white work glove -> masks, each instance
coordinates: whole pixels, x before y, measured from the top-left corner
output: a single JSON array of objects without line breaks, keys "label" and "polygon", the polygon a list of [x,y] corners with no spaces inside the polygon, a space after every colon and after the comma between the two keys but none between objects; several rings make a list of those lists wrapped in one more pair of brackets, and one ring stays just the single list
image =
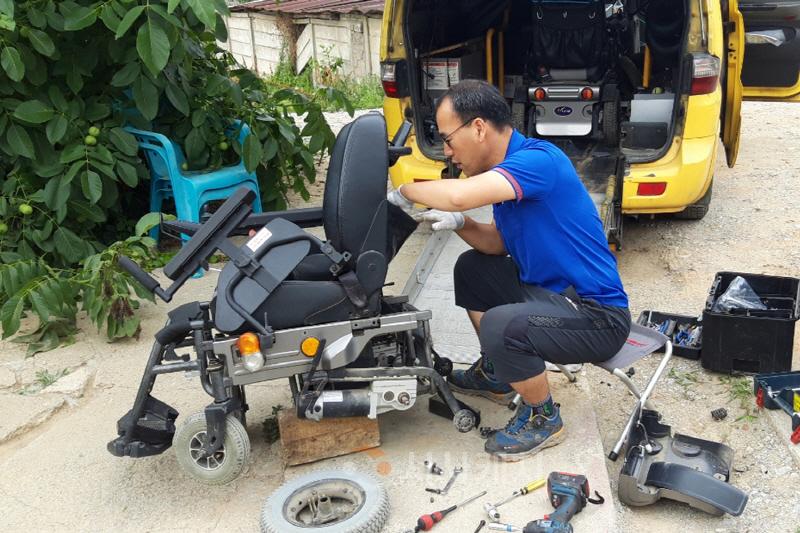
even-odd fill
[{"label": "white work glove", "polygon": [[463,228],[465,224],[465,218],[463,214],[459,212],[449,212],[432,209],[414,216],[414,219],[418,221],[428,221],[432,223],[432,228],[435,231],[450,230],[459,230]]},{"label": "white work glove", "polygon": [[387,201],[392,204],[400,208],[407,213],[412,214],[414,207],[414,202],[410,201],[401,193],[402,185],[400,187],[387,193]]}]

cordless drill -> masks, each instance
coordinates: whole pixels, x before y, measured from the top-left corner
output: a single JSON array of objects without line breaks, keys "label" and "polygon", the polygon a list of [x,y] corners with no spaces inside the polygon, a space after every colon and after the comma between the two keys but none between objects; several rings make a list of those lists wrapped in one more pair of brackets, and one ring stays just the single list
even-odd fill
[{"label": "cordless drill", "polygon": [[523,529],[523,533],[573,533],[573,528],[569,522],[573,516],[581,511],[588,501],[592,503],[603,503],[603,498],[598,495],[598,500],[590,499],[589,483],[585,476],[561,472],[550,472],[547,481],[547,489],[550,502],[556,510],[543,518],[529,522]]}]

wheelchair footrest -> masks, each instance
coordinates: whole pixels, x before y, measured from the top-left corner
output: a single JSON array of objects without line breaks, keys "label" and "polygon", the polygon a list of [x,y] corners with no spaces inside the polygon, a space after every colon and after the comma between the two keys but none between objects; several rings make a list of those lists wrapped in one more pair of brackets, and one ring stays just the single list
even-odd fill
[{"label": "wheelchair footrest", "polygon": [[171,446],[175,430],[175,421],[178,415],[177,411],[165,403],[155,398],[148,396],[141,414],[138,418],[134,420],[135,415],[132,409],[117,422],[119,437],[108,443],[107,447],[110,453],[116,456],[142,457],[160,454]]}]

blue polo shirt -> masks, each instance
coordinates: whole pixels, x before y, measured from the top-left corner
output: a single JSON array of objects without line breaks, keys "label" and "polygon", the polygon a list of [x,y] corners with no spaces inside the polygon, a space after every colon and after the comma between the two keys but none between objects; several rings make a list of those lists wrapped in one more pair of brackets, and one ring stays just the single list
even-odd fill
[{"label": "blue polo shirt", "polygon": [[602,223],[597,210],[568,157],[554,145],[541,139],[527,138],[514,129],[509,143],[504,161],[492,169],[503,175],[514,188],[516,199],[493,205],[494,220],[508,252],[518,267],[521,281],[560,293],[571,285],[581,298],[593,299],[603,305],[628,307],[628,300],[618,273],[616,259],[609,249]]}]

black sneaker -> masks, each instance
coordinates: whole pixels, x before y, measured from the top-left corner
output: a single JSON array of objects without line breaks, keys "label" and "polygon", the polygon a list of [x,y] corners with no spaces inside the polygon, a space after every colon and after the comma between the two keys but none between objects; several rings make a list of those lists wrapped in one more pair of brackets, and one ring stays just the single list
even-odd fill
[{"label": "black sneaker", "polygon": [[541,414],[535,414],[533,408],[529,405],[522,403],[515,414],[509,421],[505,428],[496,431],[489,436],[485,444],[485,451],[503,461],[513,462],[534,455],[543,449],[559,444],[565,436],[565,432],[560,414],[560,407],[555,403],[553,415],[548,418]]}]

